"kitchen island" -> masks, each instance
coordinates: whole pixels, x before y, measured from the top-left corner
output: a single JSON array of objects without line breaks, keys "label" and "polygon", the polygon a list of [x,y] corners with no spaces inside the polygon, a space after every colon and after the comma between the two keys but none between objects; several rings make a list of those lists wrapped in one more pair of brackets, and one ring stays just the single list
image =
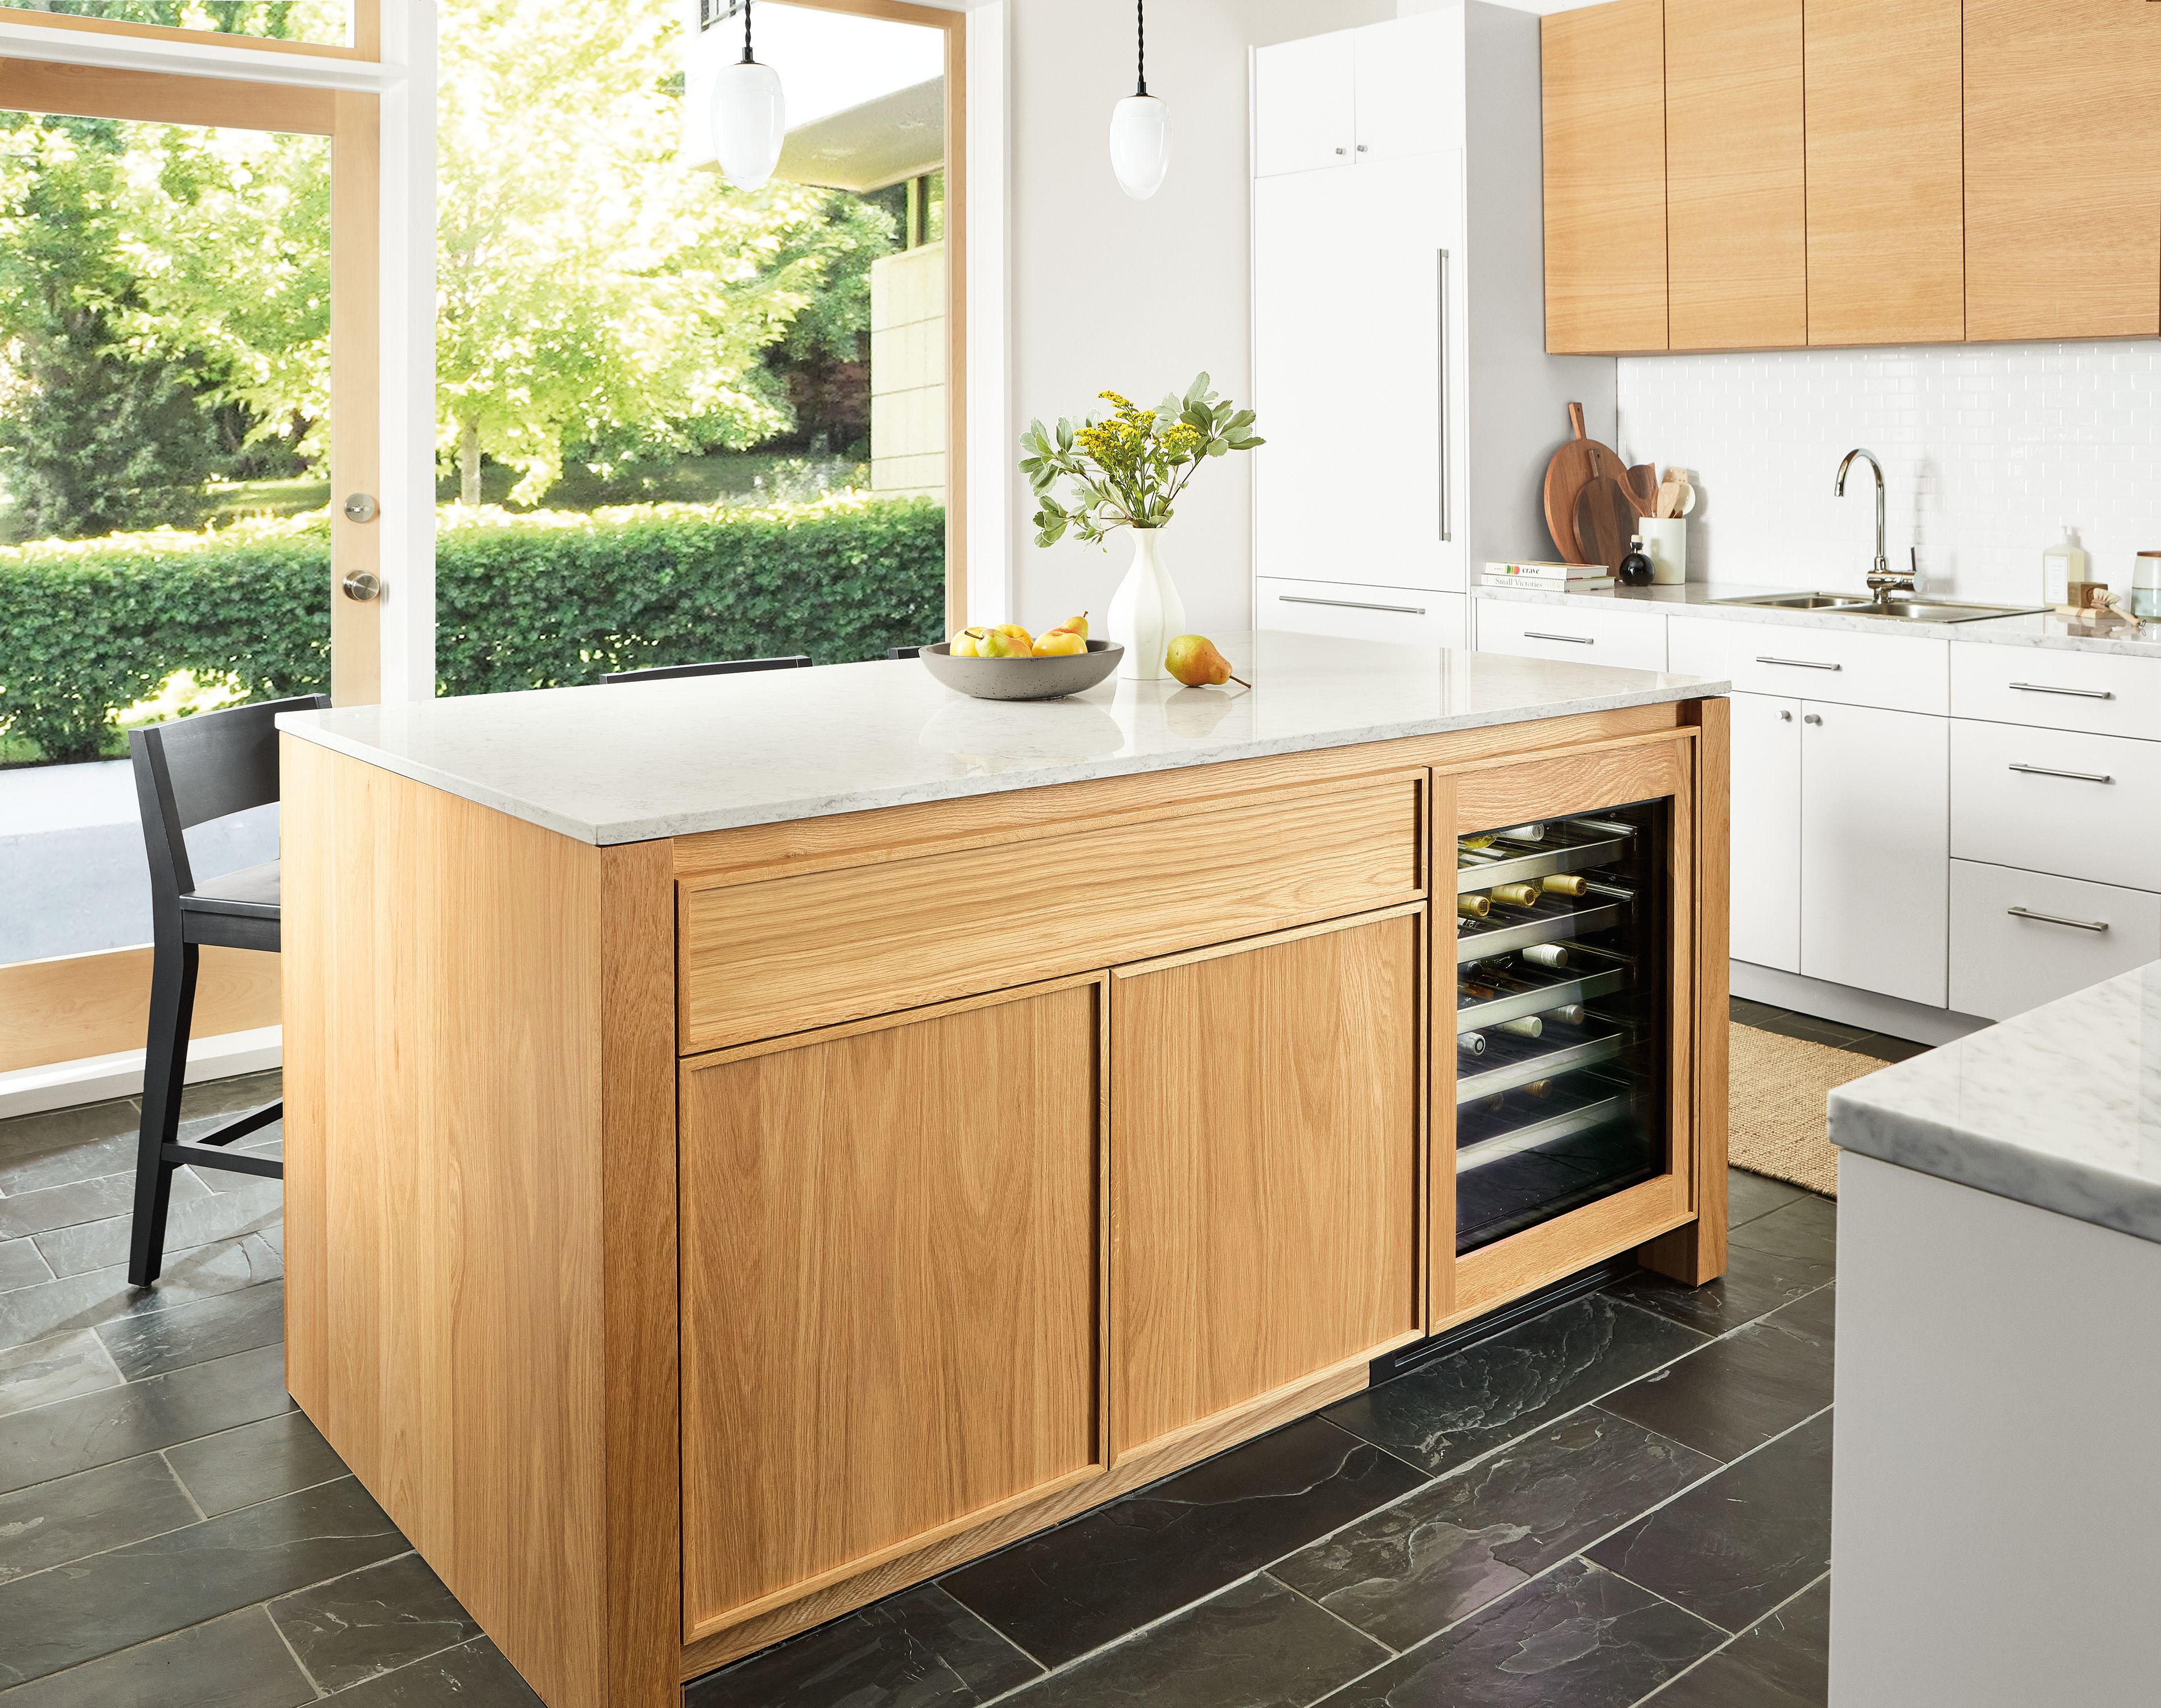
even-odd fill
[{"label": "kitchen island", "polygon": [[1372,1362],[1624,1253],[1693,1284],[1724,1268],[1726,707],[1715,680],[1263,633],[1221,642],[1250,691],[1114,681],[1062,702],[981,703],[945,690],[912,660],[341,710],[283,721],[289,1387],[300,1406],[551,1708],[662,1708],[685,1679],[1067,1517],[1366,1386]]}]

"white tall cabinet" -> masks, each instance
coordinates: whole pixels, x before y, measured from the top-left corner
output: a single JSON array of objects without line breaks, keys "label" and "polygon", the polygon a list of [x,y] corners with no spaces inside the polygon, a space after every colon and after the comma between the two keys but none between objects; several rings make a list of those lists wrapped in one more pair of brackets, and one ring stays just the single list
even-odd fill
[{"label": "white tall cabinet", "polygon": [[1612,431],[1616,365],[1607,357],[1549,357],[1544,351],[1538,17],[1478,0],[1461,0],[1424,13],[1256,49],[1252,69],[1253,399],[1268,444],[1254,454],[1256,622],[1322,633],[1371,633],[1377,626],[1406,638],[1465,645],[1466,581],[1487,558],[1551,555],[1539,498],[1544,463],[1566,432],[1566,404],[1582,401],[1593,433]]}]

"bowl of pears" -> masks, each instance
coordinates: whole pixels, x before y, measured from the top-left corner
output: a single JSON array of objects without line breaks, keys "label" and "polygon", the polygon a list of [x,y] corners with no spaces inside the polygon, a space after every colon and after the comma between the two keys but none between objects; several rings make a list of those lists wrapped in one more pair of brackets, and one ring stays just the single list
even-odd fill
[{"label": "bowl of pears", "polygon": [[985,700],[1028,700],[1065,697],[1096,685],[1116,670],[1123,648],[1112,643],[1089,639],[1085,612],[1036,636],[1018,624],[972,627],[958,632],[950,641],[923,647],[919,657],[940,683],[968,695]]}]

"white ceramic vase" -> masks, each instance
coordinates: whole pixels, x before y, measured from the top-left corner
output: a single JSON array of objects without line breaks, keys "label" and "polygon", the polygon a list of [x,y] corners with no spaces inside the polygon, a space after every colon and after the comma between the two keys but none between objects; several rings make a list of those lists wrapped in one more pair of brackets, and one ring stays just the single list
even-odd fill
[{"label": "white ceramic vase", "polygon": [[1164,660],[1168,642],[1187,631],[1183,601],[1162,561],[1159,549],[1160,529],[1133,529],[1136,549],[1131,567],[1114,595],[1108,612],[1107,638],[1125,648],[1117,669],[1121,680],[1169,680]]}]

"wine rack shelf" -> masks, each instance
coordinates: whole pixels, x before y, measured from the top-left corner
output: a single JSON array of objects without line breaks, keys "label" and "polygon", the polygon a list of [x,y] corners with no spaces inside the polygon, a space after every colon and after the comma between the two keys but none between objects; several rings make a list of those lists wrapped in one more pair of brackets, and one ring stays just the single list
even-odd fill
[{"label": "wine rack shelf", "polygon": [[1459,1175],[1497,1164],[1524,1151],[1589,1132],[1628,1112],[1629,1097],[1625,1087],[1586,1075],[1584,1085],[1559,1089],[1552,1098],[1553,1112],[1523,1125],[1509,1126],[1506,1117],[1492,1117],[1491,1132],[1459,1131]]},{"label": "wine rack shelf", "polygon": [[[1457,1086],[1458,1106],[1617,1057],[1628,1045],[1631,1035],[1617,1029],[1554,1047],[1552,1040],[1522,1041],[1501,1034],[1489,1045],[1489,1056],[1459,1061]],[[1492,1053],[1501,1053],[1503,1059],[1495,1062]]]},{"label": "wine rack shelf", "polygon": [[1605,823],[1586,826],[1577,820],[1567,828],[1588,836],[1588,840],[1533,846],[1516,843],[1484,851],[1491,858],[1465,855],[1472,863],[1460,865],[1458,893],[1471,893],[1504,883],[1532,882],[1542,877],[1604,867],[1627,857],[1633,827]]},{"label": "wine rack shelf", "polygon": [[1496,1026],[1510,1020],[1544,1013],[1564,1006],[1582,1004],[1622,989],[1627,979],[1626,968],[1617,966],[1580,975],[1562,974],[1549,982],[1492,998],[1458,997],[1457,1025],[1458,1033]]},{"label": "wine rack shelf", "polygon": [[1485,959],[1539,944],[1565,941],[1611,928],[1626,920],[1627,904],[1606,899],[1583,904],[1543,898],[1532,910],[1504,919],[1486,920],[1460,918],[1457,948],[1457,964]]}]

